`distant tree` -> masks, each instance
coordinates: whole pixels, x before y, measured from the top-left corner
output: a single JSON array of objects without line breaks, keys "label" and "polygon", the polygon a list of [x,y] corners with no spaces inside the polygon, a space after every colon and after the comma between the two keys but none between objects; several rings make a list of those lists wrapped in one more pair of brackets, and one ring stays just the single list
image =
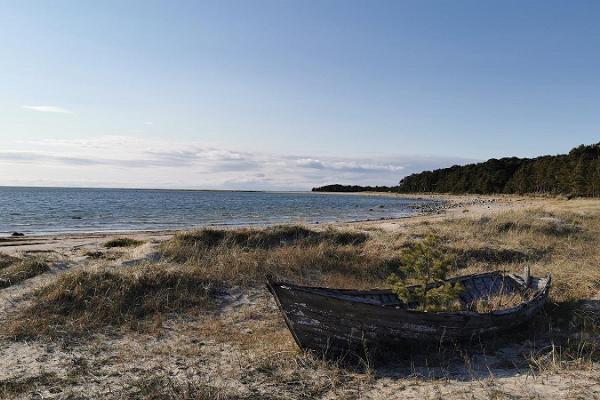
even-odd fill
[{"label": "distant tree", "polygon": [[583,156],[577,162],[573,174],[573,192],[578,195],[582,196],[586,194],[587,190],[587,162]]},{"label": "distant tree", "polygon": [[574,148],[567,154],[552,156],[543,156],[531,159],[514,157],[498,159],[491,159],[482,163],[457,166],[413,174],[403,178],[393,190],[401,193],[418,192],[477,193],[485,194],[498,193],[540,193],[563,194],[574,193],[581,196],[600,196],[600,187],[598,167],[600,160],[600,144],[586,146],[582,145]]},{"label": "distant tree", "polygon": [[393,188],[385,186],[367,186],[349,185],[334,184],[318,187],[312,188],[312,192],[390,192]]},{"label": "distant tree", "polygon": [[514,157],[489,160],[481,163],[452,167],[412,174],[403,178],[398,186],[390,187],[385,186],[331,185],[313,188],[314,192],[355,192],[370,191],[406,193],[415,192],[429,192],[486,194],[499,193],[516,193],[521,194],[532,193],[567,194],[571,193],[583,196],[600,196],[600,143],[593,145],[582,145],[573,149],[567,154],[551,156],[543,156],[531,159]]}]

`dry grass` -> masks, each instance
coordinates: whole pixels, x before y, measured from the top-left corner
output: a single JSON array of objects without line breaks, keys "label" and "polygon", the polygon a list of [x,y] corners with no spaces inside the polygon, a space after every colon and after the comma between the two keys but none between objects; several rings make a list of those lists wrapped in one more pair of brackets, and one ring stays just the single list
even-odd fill
[{"label": "dry grass", "polygon": [[557,373],[567,370],[593,370],[595,367],[595,363],[599,360],[600,350],[597,343],[580,339],[578,340],[568,339],[566,342],[559,345],[553,343],[532,353],[528,360],[531,368],[537,373],[550,372]]},{"label": "dry grass", "polygon": [[2,253],[0,253],[0,269],[6,268],[7,267],[20,260],[18,258]]},{"label": "dry grass", "polygon": [[[100,330],[104,332],[120,331],[129,340],[149,341],[148,336],[130,334],[131,327],[138,332],[161,332],[160,342],[165,344],[164,354],[154,354],[161,362],[176,354],[187,369],[235,363],[237,367],[223,372],[217,367],[219,381],[200,380],[179,375],[157,374],[153,371],[127,382],[121,398],[220,398],[224,399],[277,398],[362,398],[364,388],[372,388],[381,376],[361,374],[299,352],[282,319],[262,289],[265,277],[324,286],[361,288],[383,286],[387,276],[398,268],[401,250],[430,234],[438,235],[447,251],[457,256],[451,274],[458,275],[494,270],[520,272],[528,265],[534,275],[553,274],[552,299],[530,329],[497,339],[504,344],[520,340],[521,348],[532,350],[526,357],[519,353],[510,365],[529,365],[534,373],[560,373],[566,369],[593,370],[599,358],[600,314],[597,304],[600,292],[600,205],[564,208],[572,202],[564,202],[557,206],[506,212],[482,218],[463,214],[460,218],[410,225],[404,232],[386,232],[373,229],[367,234],[355,228],[321,230],[297,226],[232,230],[208,229],[178,234],[161,246],[162,262],[148,265],[66,273],[34,295],[31,306],[22,310],[2,330],[18,338],[29,338],[41,335],[66,338]],[[259,299],[241,307],[227,302],[219,309],[213,301],[221,288],[247,296],[258,293]],[[508,307],[521,299],[486,298],[476,306],[479,311]],[[170,343],[162,336],[177,335],[185,339]],[[392,394],[409,380],[399,377]],[[195,308],[200,311],[199,318],[187,318]],[[493,396],[503,398],[500,383]],[[22,388],[8,385],[5,390],[18,392]]]},{"label": "dry grass", "polygon": [[[118,399],[152,399],[161,400],[178,399],[201,400],[249,400],[262,399],[266,400],[285,399],[314,399],[330,393],[340,394],[341,388],[347,383],[360,383],[364,378],[358,377],[332,365],[308,355],[293,357],[276,355],[271,359],[255,360],[256,365],[249,365],[243,369],[239,378],[247,383],[248,388],[244,390],[236,387],[225,387],[209,381],[196,379],[183,379],[179,377],[169,376],[168,371],[156,371],[160,374],[147,375],[134,379],[107,398]],[[336,396],[333,398],[360,399],[359,395],[352,395]],[[347,394],[358,391],[354,389],[344,392]]]},{"label": "dry grass", "polygon": [[[585,208],[567,208],[568,202],[563,202],[558,206],[503,212],[490,217],[453,219],[435,224],[422,224],[411,231],[411,240],[416,240],[423,235],[430,233],[439,235],[450,252],[457,254],[457,268],[454,273],[458,275],[495,270],[502,270],[519,273],[527,266],[531,267],[532,274],[540,276],[551,274],[553,279],[549,302],[543,314],[534,321],[533,331],[525,331],[527,335],[534,335],[550,345],[537,351],[530,359],[530,363],[537,369],[555,370],[559,367],[588,365],[599,360],[600,318],[590,316],[600,314],[600,309],[597,305],[600,296],[600,203],[588,201]],[[589,303],[588,299],[593,299],[597,311],[584,313],[584,305]],[[516,305],[521,299],[500,299],[492,303],[508,301],[507,306]],[[490,304],[484,300],[481,310],[500,307],[500,304]]]},{"label": "dry grass", "polygon": [[315,231],[299,225],[282,225],[260,229],[252,228],[245,228],[232,230],[208,228],[192,231],[179,233],[164,246],[164,252],[177,259],[188,261],[191,252],[215,248],[225,248],[270,249],[293,245],[312,245],[326,242],[335,245],[355,245],[364,243],[368,238],[366,234],[359,232],[335,230],[331,228],[323,231]]},{"label": "dry grass", "polygon": [[22,311],[21,316],[3,330],[13,337],[24,338],[42,335],[58,336],[81,335],[107,326],[145,329],[158,324],[171,313],[181,313],[192,308],[207,309],[219,288],[237,285],[263,285],[266,276],[304,281],[316,281],[351,286],[381,280],[388,272],[386,266],[394,260],[380,258],[381,252],[367,247],[365,233],[328,230],[319,232],[299,227],[276,227],[262,230],[217,231],[209,230],[178,234],[163,246],[163,253],[169,260],[181,262],[150,264],[132,268],[105,268],[90,271],[82,270],[63,274],[55,281],[37,292],[32,306]]},{"label": "dry grass", "polygon": [[115,238],[108,241],[103,244],[104,248],[126,247],[136,247],[141,245],[145,242],[143,241],[130,238],[122,237],[124,238]]},{"label": "dry grass", "polygon": [[16,284],[33,277],[41,274],[49,270],[48,264],[43,260],[36,258],[31,258],[23,260],[13,261],[7,266],[0,271],[0,288],[5,288]]},{"label": "dry grass", "polygon": [[182,382],[167,376],[162,375],[158,376],[143,377],[131,383],[131,386],[122,391],[120,398],[131,400],[180,400],[244,400],[245,397],[231,396],[221,389],[206,384],[195,382]]},{"label": "dry grass", "polygon": [[334,286],[359,287],[383,284],[385,278],[398,263],[397,252],[384,250],[390,245],[384,242],[373,240],[365,233],[351,230],[336,230],[330,229],[322,231],[311,230],[300,226],[280,226],[271,228],[257,229],[223,230],[207,229],[177,234],[162,246],[162,256],[171,261],[193,266],[202,270],[208,279],[220,280],[236,285],[263,285],[266,277],[282,280],[292,280],[297,282],[327,284]]},{"label": "dry grass", "polygon": [[31,393],[40,387],[52,385],[55,385],[62,382],[53,374],[49,373],[45,373],[40,376],[31,377],[17,380],[12,380],[0,381],[0,398],[5,399],[12,398],[21,395]]},{"label": "dry grass", "polygon": [[[368,234],[355,230],[315,230],[300,226],[279,226],[270,228],[229,230],[206,229],[178,234],[161,246],[162,256],[169,264],[150,265],[135,269],[69,273],[39,292],[37,304],[28,311],[30,324],[21,324],[32,329],[39,320],[50,326],[59,322],[80,331],[86,327],[118,325],[155,314],[185,310],[200,300],[204,303],[214,288],[239,285],[261,287],[266,277],[303,283],[340,287],[363,287],[385,286],[385,278],[398,268],[400,250],[431,233],[438,235],[446,249],[458,256],[453,275],[499,269],[520,272],[525,265],[531,266],[534,274],[552,273],[554,277],[553,300],[559,306],[552,313],[560,317],[565,302],[597,296],[600,285],[600,251],[597,245],[600,240],[600,211],[585,217],[572,212],[551,212],[538,209],[524,212],[506,212],[493,217],[452,219],[441,223],[416,225],[408,235],[375,231]],[[503,306],[508,307],[521,299],[501,297],[494,299],[482,299],[474,308],[486,310]],[[574,272],[574,264],[581,266]]]},{"label": "dry grass", "polygon": [[[162,246],[162,262],[134,267],[104,268],[64,274],[34,295],[30,308],[24,308],[7,326],[15,336],[25,338],[47,333],[52,341],[92,332],[119,333],[115,335],[91,335],[76,344],[59,341],[90,362],[88,371],[48,376],[48,382],[16,379],[0,382],[0,396],[23,398],[32,391],[51,398],[55,389],[68,398],[99,398],[104,387],[112,388],[103,398],[166,399],[342,398],[346,399],[403,397],[412,398],[549,398],[545,389],[558,384],[547,381],[548,375],[560,380],[575,372],[596,375],[600,314],[591,299],[598,299],[600,287],[600,208],[585,208],[585,215],[577,209],[548,208],[504,213],[485,218],[469,217],[412,226],[400,233],[371,230],[368,235],[356,229],[322,230],[301,227],[231,230],[206,230],[177,235]],[[445,248],[458,257],[451,274],[465,274],[498,269],[521,273],[524,266],[530,266],[534,275],[553,274],[552,300],[530,330],[523,330],[512,336],[494,339],[522,350],[497,357],[486,350],[485,356],[504,364],[500,368],[490,364],[489,374],[507,374],[487,379],[480,353],[464,353],[465,379],[474,382],[460,382],[449,374],[461,361],[455,352],[434,366],[435,355],[428,356],[424,367],[415,359],[361,373],[299,352],[263,286],[265,276],[297,282],[342,287],[383,286],[385,277],[398,266],[400,251],[431,233],[439,235]],[[509,376],[519,368],[531,367],[529,375],[543,374],[544,381]],[[511,299],[489,298],[480,310],[508,306]],[[592,398],[595,389],[584,390],[580,382],[582,398]],[[229,296],[216,296],[223,286]],[[87,262],[108,265],[106,260],[91,260]]]},{"label": "dry grass", "polygon": [[553,299],[557,301],[573,300],[597,296],[600,289],[600,257],[600,207],[581,214],[571,211],[535,209],[505,212],[490,217],[453,219],[433,224],[427,223],[414,226],[408,234],[400,234],[374,231],[369,233],[349,230],[334,231],[330,230],[318,231],[296,226],[259,229],[225,230],[208,229],[178,234],[162,246],[163,257],[175,262],[195,266],[203,270],[209,279],[218,279],[235,284],[262,284],[266,276],[303,283],[314,283],[345,287],[384,286],[386,277],[398,267],[400,250],[430,234],[438,235],[448,252],[456,256],[456,263],[451,274],[463,274],[495,270],[521,272],[524,266],[531,266],[533,274],[542,275],[552,273],[554,278]]},{"label": "dry grass", "polygon": [[148,265],[126,270],[106,269],[95,271],[78,271],[64,274],[55,281],[37,292],[34,304],[25,310],[20,318],[12,322],[6,329],[9,335],[18,338],[34,337],[41,335],[60,336],[79,335],[109,326],[117,327],[124,326],[135,329],[145,328],[144,320],[152,324],[152,317],[161,318],[162,314],[187,310],[193,307],[202,310],[210,307],[210,300],[218,292],[218,286],[213,282],[209,282],[198,270],[191,268],[171,268]]},{"label": "dry grass", "polygon": [[[560,302],[597,296],[600,279],[600,270],[592,267],[592,263],[600,258],[600,252],[593,247],[600,239],[600,209],[595,218],[585,218],[572,212],[550,212],[540,209],[518,212],[505,212],[492,217],[454,219],[434,224],[423,224],[414,228],[408,235],[372,231],[368,236],[361,232],[351,231],[317,231],[295,226],[260,229],[226,230],[209,229],[179,234],[162,246],[163,255],[170,260],[199,268],[208,279],[221,280],[230,284],[261,285],[266,277],[303,283],[342,287],[363,287],[385,286],[385,278],[398,267],[400,250],[431,233],[440,236],[447,251],[457,256],[453,274],[465,274],[499,269],[520,273],[525,265],[531,266],[535,274],[544,275],[551,272],[554,276],[553,300]],[[473,306],[485,313],[493,309],[510,307],[522,302],[522,297],[501,296],[482,300]],[[572,260],[588,263],[589,267],[578,275],[567,265],[565,256]],[[591,279],[582,285],[581,274],[588,274]]]},{"label": "dry grass", "polygon": [[535,209],[505,212],[491,217],[454,219],[440,223],[420,225],[412,233],[413,238],[426,233],[434,233],[441,237],[448,250],[458,255],[457,264],[459,274],[493,270],[522,271],[525,266],[530,266],[534,275],[545,275],[549,273],[553,274],[553,284],[552,295],[554,300],[559,301],[598,297],[600,286],[600,247],[600,207],[594,211],[583,215],[571,211]]},{"label": "dry grass", "polygon": [[475,300],[470,304],[467,305],[467,309],[481,313],[486,313],[511,308],[517,306],[526,300],[520,292],[513,292],[511,293],[497,293],[481,297]]}]

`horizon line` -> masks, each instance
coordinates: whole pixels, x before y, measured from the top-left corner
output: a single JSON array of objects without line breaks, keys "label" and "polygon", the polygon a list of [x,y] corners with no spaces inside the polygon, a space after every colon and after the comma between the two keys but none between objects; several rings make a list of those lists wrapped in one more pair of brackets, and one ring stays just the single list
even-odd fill
[{"label": "horizon line", "polygon": [[310,193],[312,189],[304,190],[271,190],[249,189],[197,189],[175,188],[151,188],[121,187],[106,187],[84,186],[45,186],[31,185],[33,186],[25,185],[6,185],[0,184],[0,189],[7,188],[39,189],[83,189],[106,190],[131,190],[176,191],[223,192],[279,192],[283,193],[287,192]]}]

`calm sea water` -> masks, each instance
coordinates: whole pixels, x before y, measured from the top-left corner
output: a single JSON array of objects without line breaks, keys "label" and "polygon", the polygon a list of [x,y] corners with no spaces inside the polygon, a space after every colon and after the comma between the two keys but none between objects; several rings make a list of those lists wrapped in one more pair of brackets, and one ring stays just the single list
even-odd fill
[{"label": "calm sea water", "polygon": [[28,188],[0,187],[0,236],[16,231],[28,234],[141,230],[180,229],[211,225],[244,225],[298,222],[322,222],[368,220],[408,216],[415,213],[412,205],[432,202],[427,201],[375,196],[270,192],[228,192],[161,190],[59,188]]}]

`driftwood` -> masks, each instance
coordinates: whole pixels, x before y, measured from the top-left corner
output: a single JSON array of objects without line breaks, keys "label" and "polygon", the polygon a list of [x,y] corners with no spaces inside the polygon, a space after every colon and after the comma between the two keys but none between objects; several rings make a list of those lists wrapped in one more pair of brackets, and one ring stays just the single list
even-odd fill
[{"label": "driftwood", "polygon": [[363,354],[367,352],[373,354],[406,349],[409,344],[467,341],[489,335],[508,331],[529,321],[542,307],[548,295],[551,283],[551,277],[541,278],[531,277],[527,271],[524,277],[498,271],[452,278],[448,282],[459,282],[465,289],[459,300],[465,307],[484,297],[504,293],[521,293],[524,301],[515,306],[486,313],[470,311],[436,312],[422,312],[411,309],[410,305],[403,304],[391,290],[382,289],[366,290],[351,290],[301,286],[282,282],[268,282],[268,287],[273,295],[296,342],[301,349],[315,351],[326,356],[353,353]]}]

